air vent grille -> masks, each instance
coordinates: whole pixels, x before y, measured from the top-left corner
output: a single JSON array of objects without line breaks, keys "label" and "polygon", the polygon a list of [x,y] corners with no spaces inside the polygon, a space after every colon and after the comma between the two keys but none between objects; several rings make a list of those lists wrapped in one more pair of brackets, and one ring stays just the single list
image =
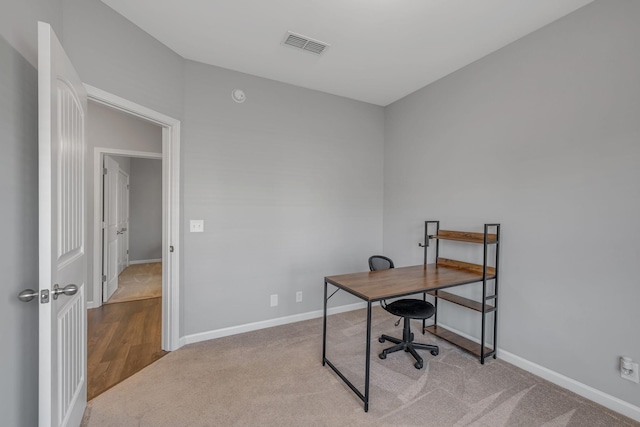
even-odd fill
[{"label": "air vent grille", "polygon": [[304,47],[304,49],[315,53],[320,54],[325,50],[327,46],[323,44],[314,42],[313,41],[309,41]]},{"label": "air vent grille", "polygon": [[286,38],[285,44],[300,48],[304,48],[304,47],[308,42],[308,40],[294,35],[288,35],[287,40]]},{"label": "air vent grille", "polygon": [[317,54],[322,54],[329,46],[329,44],[316,40],[310,38],[302,35],[290,32],[287,32],[285,39],[283,44],[289,45],[303,50]]}]

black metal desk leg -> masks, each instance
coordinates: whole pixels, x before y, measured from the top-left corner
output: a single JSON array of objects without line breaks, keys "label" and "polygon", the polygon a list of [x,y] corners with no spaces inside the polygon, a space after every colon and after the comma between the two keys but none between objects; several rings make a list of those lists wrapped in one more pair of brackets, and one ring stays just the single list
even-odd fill
[{"label": "black metal desk leg", "polygon": [[327,318],[327,287],[328,285],[326,279],[324,282],[324,304],[323,327],[323,346],[322,361],[322,365],[325,366],[326,358],[326,340]]},{"label": "black metal desk leg", "polygon": [[370,362],[371,340],[371,328],[372,306],[371,301],[368,302],[367,313],[367,332],[366,355],[365,390],[365,394],[359,391],[340,371],[327,357],[326,353],[327,341],[327,329],[328,301],[334,293],[327,297],[328,289],[328,283],[325,278],[324,287],[324,302],[323,325],[323,358],[322,362],[323,366],[328,365],[349,387],[364,403],[364,408],[365,412],[368,412],[369,393]]},{"label": "black metal desk leg", "polygon": [[372,309],[372,305],[371,301],[367,301],[367,331],[366,335],[367,339],[366,344],[366,366],[365,379],[364,408],[365,412],[368,412],[369,398],[369,390],[370,368],[371,339],[371,325]]}]

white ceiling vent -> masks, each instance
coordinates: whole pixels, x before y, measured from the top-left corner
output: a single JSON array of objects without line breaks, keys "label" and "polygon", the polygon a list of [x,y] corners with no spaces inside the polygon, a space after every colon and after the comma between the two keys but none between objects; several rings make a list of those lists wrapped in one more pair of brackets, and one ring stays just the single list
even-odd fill
[{"label": "white ceiling vent", "polygon": [[310,38],[305,36],[288,31],[283,42],[283,44],[291,46],[310,52],[317,54],[322,54],[330,45],[326,43],[316,40]]}]

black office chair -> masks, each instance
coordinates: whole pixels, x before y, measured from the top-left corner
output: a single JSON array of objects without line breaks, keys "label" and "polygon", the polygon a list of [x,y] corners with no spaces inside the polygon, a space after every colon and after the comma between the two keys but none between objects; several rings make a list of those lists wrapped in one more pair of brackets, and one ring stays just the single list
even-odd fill
[{"label": "black office chair", "polygon": [[[415,358],[416,362],[414,365],[417,370],[423,368],[423,359],[416,351],[416,349],[430,350],[431,354],[435,356],[439,355],[439,350],[438,346],[419,343],[414,342],[414,335],[410,329],[410,323],[411,319],[426,319],[432,317],[435,312],[435,307],[429,302],[417,299],[400,299],[387,304],[386,301],[381,301],[381,305],[385,310],[394,315],[404,318],[403,335],[402,339],[391,337],[383,334],[379,339],[380,344],[388,340],[396,344],[379,354],[380,359],[386,359],[387,354],[398,351],[403,350],[410,353]],[[369,266],[371,271],[382,270],[394,268],[393,262],[390,258],[379,255],[374,255],[369,258]]]}]

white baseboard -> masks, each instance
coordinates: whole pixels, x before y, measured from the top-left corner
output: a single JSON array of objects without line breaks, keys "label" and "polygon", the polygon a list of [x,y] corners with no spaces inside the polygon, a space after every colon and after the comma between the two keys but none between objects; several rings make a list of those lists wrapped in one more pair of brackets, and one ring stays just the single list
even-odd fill
[{"label": "white baseboard", "polygon": [[161,257],[160,259],[156,259],[142,260],[129,261],[129,265],[141,264],[150,263],[155,263],[162,262],[162,261]]},{"label": "white baseboard", "polygon": [[573,392],[583,397],[628,417],[640,422],[640,407],[636,406],[584,384],[574,380],[561,374],[534,363],[512,353],[499,349],[498,354],[499,358],[533,374]]},{"label": "white baseboard", "polygon": [[[185,336],[180,339],[180,346],[184,345],[237,334],[302,321],[322,317],[323,315],[323,309],[310,312],[302,313],[273,319],[241,325],[189,335]],[[364,302],[361,302],[333,308],[329,308],[328,313],[330,315],[366,308],[367,304]]]},{"label": "white baseboard", "polygon": [[93,301],[87,301],[86,306],[87,309],[92,309],[97,308],[101,306],[100,304]]},{"label": "white baseboard", "polygon": [[[640,407],[636,406],[584,384],[544,367],[523,358],[498,347],[497,356],[498,358],[544,379],[561,387],[569,390],[585,398],[632,419],[640,422]],[[446,325],[442,324],[443,327],[457,334],[478,343],[481,340]]]}]

